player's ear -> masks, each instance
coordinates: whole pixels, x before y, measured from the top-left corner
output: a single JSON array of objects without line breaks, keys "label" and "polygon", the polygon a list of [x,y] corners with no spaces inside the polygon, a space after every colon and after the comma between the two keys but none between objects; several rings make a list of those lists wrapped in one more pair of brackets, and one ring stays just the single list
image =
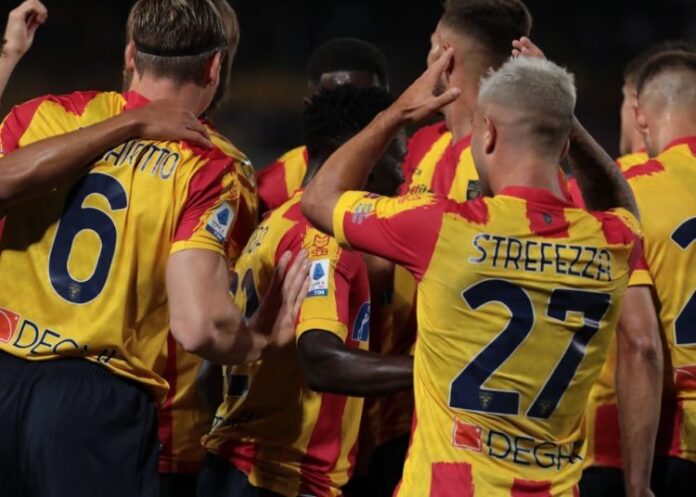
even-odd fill
[{"label": "player's ear", "polygon": [[648,125],[644,110],[640,105],[634,103],[633,107],[635,126],[640,133],[644,138],[648,133]]},{"label": "player's ear", "polygon": [[497,140],[497,130],[493,121],[486,115],[484,118],[484,150],[486,154],[490,154],[494,152]]},{"label": "player's ear", "polygon": [[136,52],[135,43],[131,40],[126,46],[124,53],[124,71],[132,73],[135,71],[135,56]]},{"label": "player's ear", "polygon": [[220,73],[222,65],[222,53],[218,51],[210,58],[210,63],[208,67],[208,73],[206,77],[206,86],[215,86],[219,83],[220,79]]}]

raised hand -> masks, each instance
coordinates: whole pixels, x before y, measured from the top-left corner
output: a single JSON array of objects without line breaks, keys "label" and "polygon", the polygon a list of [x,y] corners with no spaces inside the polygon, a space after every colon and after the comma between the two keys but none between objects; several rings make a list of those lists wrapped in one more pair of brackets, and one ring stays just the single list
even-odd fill
[{"label": "raised hand", "polygon": [[171,101],[160,100],[127,112],[123,114],[124,118],[136,119],[138,125],[137,137],[144,139],[162,141],[176,141],[185,140],[205,148],[213,148],[207,129],[194,114],[180,105]]},{"label": "raised hand", "polygon": [[418,122],[428,118],[440,109],[456,100],[462,94],[459,88],[449,88],[440,94],[436,94],[441,78],[451,63],[454,53],[453,48],[447,48],[410,87],[406,89],[391,108],[398,110],[407,123]]},{"label": "raised hand", "polygon": [[269,345],[279,348],[295,341],[295,324],[303,300],[308,290],[309,282],[309,270],[310,264],[306,252],[301,251],[288,269],[291,252],[285,252],[281,257],[272,277],[271,283],[260,306],[248,324],[249,328],[255,332],[264,334],[268,336]]},{"label": "raised hand", "polygon": [[5,43],[2,49],[3,55],[14,58],[19,59],[31,48],[35,34],[39,26],[45,22],[48,16],[48,12],[45,6],[38,0],[26,0],[10,12],[4,36]]},{"label": "raised hand", "polygon": [[537,46],[527,37],[523,37],[518,40],[514,40],[512,43],[513,48],[512,53],[513,57],[523,56],[540,58],[542,59],[546,59],[546,57],[542,50]]}]

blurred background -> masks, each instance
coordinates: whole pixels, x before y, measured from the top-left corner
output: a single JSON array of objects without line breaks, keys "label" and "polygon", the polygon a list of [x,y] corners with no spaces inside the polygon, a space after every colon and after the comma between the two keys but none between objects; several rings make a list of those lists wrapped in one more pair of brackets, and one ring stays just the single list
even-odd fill
[{"label": "blurred background", "polygon": [[[301,115],[306,87],[305,69],[308,56],[317,45],[333,37],[352,36],[366,39],[384,51],[388,60],[393,92],[400,92],[423,71],[429,46],[429,37],[441,13],[441,1],[434,0],[231,0],[241,23],[241,42],[234,65],[228,101],[213,115],[218,127],[251,158],[257,168],[263,167],[287,149],[302,143]],[[568,67],[576,74],[579,90],[578,115],[612,155],[618,154],[619,116],[623,67],[630,58],[653,43],[666,39],[683,38],[696,42],[696,0],[629,0],[579,1],[527,0],[534,19],[533,38],[550,58]],[[44,0],[49,10],[48,23],[40,29],[31,52],[23,59],[10,84],[0,110],[4,116],[12,105],[42,94],[87,90],[120,89],[125,24],[131,0]],[[0,14],[4,26],[7,12],[20,0],[2,0]]]}]

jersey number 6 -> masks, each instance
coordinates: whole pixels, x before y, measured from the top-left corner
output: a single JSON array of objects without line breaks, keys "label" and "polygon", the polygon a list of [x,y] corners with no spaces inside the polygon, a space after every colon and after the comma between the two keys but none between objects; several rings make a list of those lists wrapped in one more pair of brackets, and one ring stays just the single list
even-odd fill
[{"label": "jersey number 6", "polygon": [[[60,296],[69,302],[83,304],[90,302],[100,294],[105,286],[114,257],[117,239],[117,229],[111,217],[105,212],[95,207],[85,207],[84,202],[90,195],[98,195],[104,197],[112,211],[124,210],[128,205],[126,193],[122,185],[114,178],[108,175],[99,173],[91,173],[75,185],[68,194],[63,212],[61,216],[49,257],[49,274],[51,285]],[[74,242],[79,233],[89,230],[97,235],[101,245],[96,264],[92,273],[86,280],[76,280],[70,273],[68,265]]]}]

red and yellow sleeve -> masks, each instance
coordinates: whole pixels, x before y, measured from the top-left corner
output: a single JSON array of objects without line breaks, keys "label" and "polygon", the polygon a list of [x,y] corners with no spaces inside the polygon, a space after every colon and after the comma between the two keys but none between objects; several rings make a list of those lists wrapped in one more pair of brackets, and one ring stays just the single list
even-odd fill
[{"label": "red and yellow sleeve", "polygon": [[257,173],[258,190],[263,210],[272,210],[286,202],[301,185],[307,168],[307,150],[303,145],[288,152],[274,162]]},{"label": "red and yellow sleeve", "polygon": [[189,249],[202,249],[214,251],[227,258],[232,229],[235,224],[239,210],[239,184],[230,158],[212,160],[199,169],[190,180],[187,197],[176,228],[171,253]]},{"label": "red and yellow sleeve", "polygon": [[653,280],[650,274],[648,264],[644,254],[642,233],[638,219],[626,209],[620,208],[609,211],[621,221],[624,227],[628,229],[629,236],[632,236],[632,251],[629,259],[629,263],[631,274],[628,285],[633,286],[654,285]]},{"label": "red and yellow sleeve", "polygon": [[343,194],[335,206],[333,214],[333,228],[335,237],[342,246],[373,254],[395,262],[407,268],[417,279],[421,279],[427,268],[438,238],[444,212],[446,200],[432,195],[407,195],[393,198],[379,196],[365,192],[354,191]]},{"label": "red and yellow sleeve", "polygon": [[43,97],[35,99],[14,107],[5,118],[0,126],[0,159],[18,148],[22,137],[31,123],[34,116],[40,106],[48,97]]},{"label": "red and yellow sleeve", "polygon": [[311,261],[310,274],[310,286],[301,307],[296,330],[297,340],[308,330],[320,330],[332,333],[345,342],[348,335],[349,321],[349,298],[351,287],[351,282],[356,272],[355,263],[355,258],[358,254],[341,249],[336,240],[314,229],[309,229],[304,239],[303,247],[308,253]]}]

